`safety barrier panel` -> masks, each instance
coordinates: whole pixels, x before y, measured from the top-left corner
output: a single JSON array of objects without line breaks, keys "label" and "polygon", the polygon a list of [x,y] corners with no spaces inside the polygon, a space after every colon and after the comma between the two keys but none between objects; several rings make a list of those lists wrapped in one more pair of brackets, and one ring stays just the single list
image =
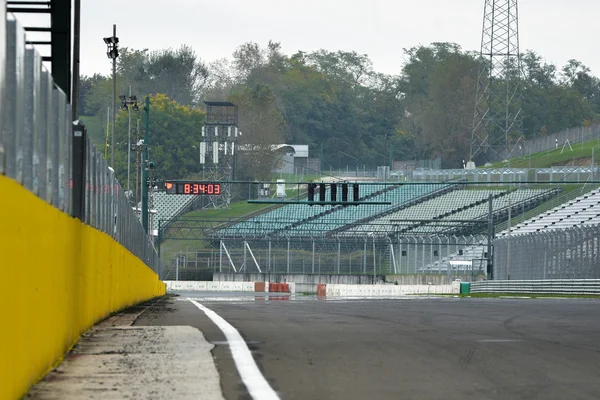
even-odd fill
[{"label": "safety barrier panel", "polygon": [[584,295],[589,294],[600,295],[600,279],[566,279],[562,280],[498,280],[475,282],[470,283],[470,293],[508,293],[541,294],[563,294]]},{"label": "safety barrier panel", "polygon": [[207,291],[240,292],[255,292],[255,282],[226,282],[204,281],[164,281],[168,290],[187,291]]},{"label": "safety barrier panel", "polygon": [[317,286],[317,295],[331,297],[347,296],[352,297],[386,297],[410,295],[424,295],[447,294],[458,294],[460,290],[460,283],[458,281],[448,285],[359,285],[321,284]]},{"label": "safety barrier panel", "polygon": [[14,17],[5,15],[6,1],[0,0],[0,264],[5,284],[2,292],[5,302],[0,340],[0,399],[22,398],[30,387],[56,364],[82,334],[100,320],[121,309],[164,294],[165,286],[159,279],[161,264],[153,245],[131,207],[111,168],[86,137],[82,125],[72,123],[71,107],[64,92],[54,84],[51,74],[42,65],[42,57],[25,41],[25,31]]},{"label": "safety barrier panel", "polygon": [[4,322],[0,331],[0,398],[21,398],[32,384],[54,366],[81,335],[100,320],[121,309],[164,294],[165,287],[156,274],[134,255],[108,235],[73,218],[39,198],[14,181],[4,176],[0,176],[0,265],[5,283],[2,293],[6,303],[2,317]]},{"label": "safety barrier panel", "polygon": [[295,283],[251,282],[225,281],[163,281],[166,285],[167,290],[186,291],[242,292],[257,292],[280,293],[295,293]]}]

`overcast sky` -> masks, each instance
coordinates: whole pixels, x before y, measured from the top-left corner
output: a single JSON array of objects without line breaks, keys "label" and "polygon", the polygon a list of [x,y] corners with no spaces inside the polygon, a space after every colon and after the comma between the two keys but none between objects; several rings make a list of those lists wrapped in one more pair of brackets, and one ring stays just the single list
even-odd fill
[{"label": "overcast sky", "polygon": [[[376,71],[392,74],[399,73],[404,62],[402,49],[422,44],[426,45],[437,41],[456,42],[465,50],[479,50],[480,45],[484,0],[302,0],[167,0],[82,0],[81,72],[86,75],[110,72],[110,64],[102,38],[112,34],[112,25],[117,23],[117,34],[122,46],[152,50],[171,47],[176,48],[183,44],[190,45],[204,61],[209,62],[219,58],[230,58],[233,51],[242,43],[252,41],[264,46],[271,40],[281,43],[285,52],[291,54],[299,50],[310,51],[318,49],[356,51],[370,56]],[[591,68],[594,74],[600,75],[600,46],[598,42],[598,19],[600,15],[600,0],[520,0],[519,5],[521,51],[532,49],[560,68],[570,58],[578,59]]]}]

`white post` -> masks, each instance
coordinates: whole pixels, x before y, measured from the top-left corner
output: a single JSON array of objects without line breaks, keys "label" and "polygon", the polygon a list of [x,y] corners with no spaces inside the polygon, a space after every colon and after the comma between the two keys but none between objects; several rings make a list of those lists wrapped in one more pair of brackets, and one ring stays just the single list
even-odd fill
[{"label": "white post", "polygon": [[224,242],[220,241],[220,255],[219,268],[219,272],[222,272],[222,267],[223,249],[223,243]]}]

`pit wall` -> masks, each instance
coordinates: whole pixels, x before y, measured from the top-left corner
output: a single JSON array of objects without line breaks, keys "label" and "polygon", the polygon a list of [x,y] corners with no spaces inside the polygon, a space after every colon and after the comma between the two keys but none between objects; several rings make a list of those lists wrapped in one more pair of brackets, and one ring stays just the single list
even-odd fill
[{"label": "pit wall", "polygon": [[17,399],[25,395],[30,387],[58,363],[66,352],[75,344],[79,337],[96,323],[116,311],[165,294],[166,286],[151,269],[111,237],[82,223],[50,205],[7,177],[0,175],[0,264],[4,282],[3,293],[4,302],[0,335],[0,399]]}]

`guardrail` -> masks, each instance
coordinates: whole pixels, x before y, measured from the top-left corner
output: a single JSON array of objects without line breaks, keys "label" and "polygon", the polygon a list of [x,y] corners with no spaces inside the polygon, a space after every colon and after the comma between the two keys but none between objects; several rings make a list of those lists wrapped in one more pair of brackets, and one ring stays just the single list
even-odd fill
[{"label": "guardrail", "polygon": [[567,279],[563,280],[501,280],[474,282],[470,284],[470,293],[518,293],[541,294],[572,294],[576,295],[589,294],[595,294],[600,295],[600,279]]}]

